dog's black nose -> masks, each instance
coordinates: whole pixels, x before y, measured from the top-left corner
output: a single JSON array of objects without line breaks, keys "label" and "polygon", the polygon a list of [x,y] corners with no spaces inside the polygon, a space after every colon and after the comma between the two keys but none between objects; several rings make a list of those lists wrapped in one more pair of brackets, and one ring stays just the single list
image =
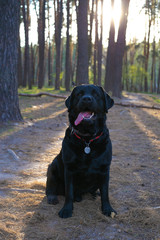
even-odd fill
[{"label": "dog's black nose", "polygon": [[88,95],[84,95],[82,99],[83,102],[86,103],[91,103],[92,101],[92,97]]}]

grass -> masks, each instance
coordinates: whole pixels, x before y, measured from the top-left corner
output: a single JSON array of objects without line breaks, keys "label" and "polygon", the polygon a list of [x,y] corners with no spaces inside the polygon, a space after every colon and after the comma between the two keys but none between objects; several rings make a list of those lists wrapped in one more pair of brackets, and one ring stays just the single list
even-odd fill
[{"label": "grass", "polygon": [[159,98],[155,96],[151,96],[152,98],[155,102],[160,104],[160,98]]},{"label": "grass", "polygon": [[56,90],[52,87],[43,87],[42,89],[38,89],[37,86],[33,86],[32,89],[24,88],[20,88],[18,89],[18,93],[31,94],[36,94],[42,92],[47,92],[55,94],[62,94],[66,92],[64,88],[60,88],[60,90]]}]

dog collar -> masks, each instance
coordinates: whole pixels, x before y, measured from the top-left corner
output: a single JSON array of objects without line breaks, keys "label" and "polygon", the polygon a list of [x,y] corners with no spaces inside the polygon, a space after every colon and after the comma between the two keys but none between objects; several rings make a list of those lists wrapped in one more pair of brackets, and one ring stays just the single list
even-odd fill
[{"label": "dog collar", "polygon": [[90,146],[89,146],[92,141],[93,143],[93,141],[98,139],[102,136],[103,132],[101,132],[101,134],[92,139],[89,140],[89,142],[86,142],[85,139],[84,139],[81,137],[75,132],[72,133],[77,137],[77,138],[82,140],[83,142],[84,140],[85,145],[86,145],[84,149],[84,151],[87,155],[88,154],[92,151],[91,150]]},{"label": "dog collar", "polygon": [[[76,133],[78,136],[87,137],[91,137],[91,135],[87,133],[86,134],[82,133],[70,125],[69,127],[71,131],[71,135],[72,134]],[[92,136],[96,136],[98,134],[96,133]]]}]

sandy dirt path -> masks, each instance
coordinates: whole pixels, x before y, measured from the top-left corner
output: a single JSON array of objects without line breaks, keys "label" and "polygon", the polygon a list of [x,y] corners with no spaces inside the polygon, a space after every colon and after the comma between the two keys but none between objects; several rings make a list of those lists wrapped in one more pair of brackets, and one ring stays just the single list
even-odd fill
[{"label": "sandy dirt path", "polygon": [[[69,239],[74,240],[111,240],[160,240],[160,111],[146,109],[126,108],[119,106],[115,106],[109,111],[107,122],[113,145],[113,158],[111,167],[110,188],[110,199],[113,207],[117,210],[118,214],[114,219],[106,217],[101,214],[100,205],[100,196],[94,201],[90,195],[84,196],[84,200],[79,203],[75,203],[73,217],[69,219],[59,219],[58,212],[64,204],[64,197],[59,197],[60,203],[54,207],[46,203],[45,190],[46,173],[47,167],[57,153],[59,152],[66,127],[68,124],[67,112],[64,104],[64,100],[47,97],[35,98],[24,98],[20,98],[21,110],[26,123],[22,124],[12,124],[0,125],[0,239],[5,240],[65,240]],[[135,94],[125,94],[123,101],[135,103],[152,104],[153,100],[149,95]]]}]

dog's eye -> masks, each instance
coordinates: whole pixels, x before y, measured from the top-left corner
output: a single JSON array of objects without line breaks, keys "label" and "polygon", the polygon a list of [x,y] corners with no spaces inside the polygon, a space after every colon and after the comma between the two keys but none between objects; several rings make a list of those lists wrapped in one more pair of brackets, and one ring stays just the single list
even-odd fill
[{"label": "dog's eye", "polygon": [[84,94],[81,92],[80,92],[76,95],[79,97],[80,97]]},{"label": "dog's eye", "polygon": [[95,97],[99,97],[99,94],[95,91],[93,91],[93,96]]}]

